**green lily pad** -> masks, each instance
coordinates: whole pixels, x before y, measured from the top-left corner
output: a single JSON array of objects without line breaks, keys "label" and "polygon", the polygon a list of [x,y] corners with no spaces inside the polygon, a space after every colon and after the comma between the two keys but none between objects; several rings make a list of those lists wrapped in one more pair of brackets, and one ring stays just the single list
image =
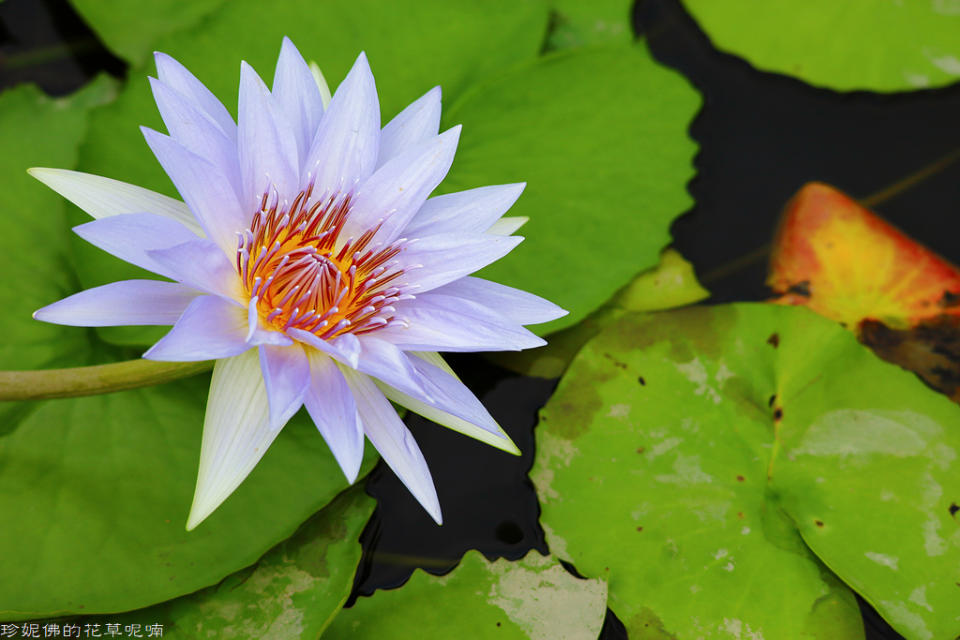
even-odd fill
[{"label": "green lily pad", "polygon": [[216,585],[189,595],[145,609],[119,615],[81,619],[79,623],[119,624],[121,628],[138,624],[145,630],[147,625],[161,624],[164,638],[229,638],[238,640],[283,639],[314,639],[319,637],[337,614],[349,596],[362,551],[358,538],[376,505],[359,484],[345,492],[304,523],[295,534],[269,551],[254,565],[231,575]]},{"label": "green lily pad", "polygon": [[134,3],[127,0],[69,0],[74,8],[113,53],[134,65],[141,64],[154,49],[154,45],[162,36],[192,27],[226,1],[224,0],[153,0],[143,3]]},{"label": "green lily pad", "polygon": [[69,249],[65,218],[65,201],[25,173],[28,167],[38,165],[72,166],[76,160],[77,148],[85,132],[89,109],[115,97],[115,84],[103,76],[69,98],[52,99],[30,84],[0,93],[0,141],[4,152],[0,154],[0,172],[3,188],[0,192],[0,250],[5,278],[0,291],[0,324],[4,337],[0,350],[0,367],[14,369],[64,366],[87,361],[90,356],[87,336],[74,328],[36,322],[31,319],[31,312],[76,290],[76,278],[67,266]]},{"label": "green lily pad", "polygon": [[634,4],[633,0],[593,0],[589,2],[574,0],[551,0],[552,14],[551,29],[548,39],[548,46],[552,49],[562,49],[586,45],[627,43],[634,39],[631,23],[631,12]]},{"label": "green lily pad", "polygon": [[521,231],[527,240],[502,260],[481,271],[481,276],[539,294],[570,311],[568,316],[533,328],[541,335],[577,324],[641,271],[656,266],[661,250],[670,242],[669,223],[693,204],[684,186],[693,174],[692,159],[697,147],[686,135],[686,128],[700,106],[700,98],[683,77],[657,64],[643,45],[557,52],[479,86],[445,114],[446,123],[464,123],[458,156],[442,188],[448,192],[483,184],[526,181],[528,186],[510,214],[531,218]]},{"label": "green lily pad", "polygon": [[358,599],[353,607],[344,610],[334,621],[327,635],[331,638],[375,639],[397,637],[397,630],[409,630],[425,640],[464,637],[479,640],[573,640],[598,638],[606,612],[607,585],[602,579],[584,580],[571,575],[552,557],[544,557],[532,551],[515,563],[502,559],[490,563],[478,551],[468,551],[454,571],[444,576],[434,576],[418,570],[403,587],[395,590],[378,591],[371,597]]},{"label": "green lily pad", "polygon": [[[347,483],[320,435],[303,413],[289,423],[242,486],[207,520],[191,533],[184,529],[196,477],[208,374],[161,386],[85,398],[26,403],[15,430],[0,439],[0,510],[11,515],[0,530],[0,553],[4,558],[5,579],[0,586],[0,619],[22,619],[78,613],[104,613],[137,609],[198,590],[253,562],[341,491]],[[371,468],[375,453],[367,446],[366,470]]]},{"label": "green lily pad", "polygon": [[811,84],[841,90],[905,91],[948,85],[960,79],[960,5],[954,0],[880,2],[873,0],[810,0],[795,3],[789,0],[682,0],[684,4],[717,48],[744,58],[760,69],[794,76]]},{"label": "green lily pad", "polygon": [[[211,14],[194,29],[177,32],[160,39],[154,47],[179,59],[236,114],[240,59],[246,59],[270,83],[283,36],[290,36],[306,59],[317,61],[332,88],[337,86],[361,51],[366,51],[376,79],[383,123],[435,85],[441,85],[447,107],[484,76],[537,56],[547,27],[548,13],[544,0],[491,0],[482,4],[466,0],[397,0],[386,4],[378,0],[284,0],[272,3],[267,11],[259,0],[232,0]],[[87,143],[81,148],[80,170],[139,185],[172,196],[178,195],[143,141],[140,124],[164,131],[146,77],[155,74],[152,62],[129,71],[129,83],[115,103],[93,114]],[[83,289],[121,279],[149,277],[145,272],[108,255],[77,238],[72,245],[77,257],[75,264]],[[156,328],[105,328],[96,331],[108,341],[120,344],[149,344],[162,335]],[[85,214],[73,208],[72,225],[90,220]]]},{"label": "green lily pad", "polygon": [[[833,575],[867,599],[900,633],[912,638],[953,639],[960,631],[960,530],[955,505],[960,503],[960,409],[901,369],[880,361],[839,326],[806,310],[763,305],[735,305],[626,316],[603,331],[580,352],[545,409],[537,431],[538,451],[532,475],[542,502],[542,520],[551,549],[585,575],[606,577],[610,586],[610,605],[633,633],[652,623],[679,639],[707,636],[862,639],[860,617],[851,595]],[[833,618],[829,627],[816,622]]]},{"label": "green lily pad", "polygon": [[673,308],[695,303],[709,296],[709,292],[703,288],[697,280],[692,265],[673,249],[667,249],[661,255],[660,263],[655,268],[640,274],[634,280],[617,292],[613,298],[578,324],[552,334],[547,338],[548,344],[540,348],[516,352],[499,352],[488,354],[488,358],[505,368],[525,375],[547,378],[560,377],[580,348],[604,327],[631,311],[655,311]]}]

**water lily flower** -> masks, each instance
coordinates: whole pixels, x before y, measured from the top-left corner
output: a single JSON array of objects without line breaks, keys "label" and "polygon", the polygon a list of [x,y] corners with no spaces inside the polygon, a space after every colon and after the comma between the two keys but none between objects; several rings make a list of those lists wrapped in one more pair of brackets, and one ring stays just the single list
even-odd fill
[{"label": "water lily flower", "polygon": [[502,217],[522,192],[523,184],[488,186],[429,198],[451,166],[461,127],[438,133],[441,103],[439,86],[411,104],[382,128],[374,77],[362,52],[332,98],[319,72],[309,67],[291,41],[284,38],[271,91],[249,65],[241,62],[238,122],[197,78],[172,58],[158,52],[152,90],[168,134],[142,128],[147,142],[184,202],[130,184],[74,171],[35,168],[30,173],[96,218],[75,228],[76,234],[109,253],[173,281],[125,280],[81,292],[36,311],[38,320],[75,326],[174,325],[143,357],[163,361],[216,360],[204,422],[197,486],[186,529],[192,529],[214,511],[249,474],[287,421],[304,405],[350,483],[359,473],[365,436],[438,524],[442,513],[432,479],[421,451],[389,401],[396,402],[436,422],[515,454],[516,446],[440,357],[439,351],[519,350],[544,344],[521,325],[549,321],[566,312],[531,294],[468,275],[505,255],[523,239],[512,235],[524,219]]}]

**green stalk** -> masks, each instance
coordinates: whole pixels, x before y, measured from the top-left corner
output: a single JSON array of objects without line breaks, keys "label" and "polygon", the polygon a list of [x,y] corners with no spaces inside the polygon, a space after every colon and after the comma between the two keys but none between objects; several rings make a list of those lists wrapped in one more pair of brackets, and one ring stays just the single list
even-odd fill
[{"label": "green stalk", "polygon": [[160,384],[178,379],[195,375],[212,369],[214,361],[194,362],[161,362],[139,359],[108,364],[61,369],[18,371],[0,371],[0,401],[36,400],[41,399],[74,397],[107,393]]}]

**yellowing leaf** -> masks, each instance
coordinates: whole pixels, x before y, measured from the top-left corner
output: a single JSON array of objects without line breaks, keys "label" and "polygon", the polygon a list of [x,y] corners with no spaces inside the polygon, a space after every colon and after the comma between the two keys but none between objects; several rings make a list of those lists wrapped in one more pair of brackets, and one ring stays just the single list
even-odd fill
[{"label": "yellowing leaf", "polygon": [[960,314],[955,298],[960,292],[960,270],[919,244],[835,188],[821,183],[811,183],[804,186],[787,205],[775,243],[767,283],[780,296],[778,303],[802,304],[851,328],[858,328],[864,320],[879,321],[889,327],[901,329],[913,327],[923,320],[946,314]]}]

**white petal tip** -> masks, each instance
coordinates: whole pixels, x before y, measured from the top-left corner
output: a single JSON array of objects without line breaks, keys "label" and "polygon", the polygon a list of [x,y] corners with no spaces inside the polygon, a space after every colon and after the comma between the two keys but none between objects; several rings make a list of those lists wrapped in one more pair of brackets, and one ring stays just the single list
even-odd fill
[{"label": "white petal tip", "polygon": [[344,474],[348,484],[353,485],[357,480],[360,468],[358,467],[355,469],[351,469],[350,471],[344,470]]},{"label": "white petal tip", "polygon": [[512,440],[512,439],[507,438],[507,442],[505,444],[501,449],[507,453],[516,456],[521,456],[522,452]]},{"label": "white petal tip", "polygon": [[220,503],[213,504],[206,500],[202,500],[198,501],[196,496],[195,496],[185,527],[186,531],[191,531],[208,518],[220,505]]},{"label": "white petal tip", "polygon": [[196,528],[200,524],[204,521],[209,514],[202,515],[191,512],[190,516],[189,516],[185,526],[185,530],[189,532]]}]

